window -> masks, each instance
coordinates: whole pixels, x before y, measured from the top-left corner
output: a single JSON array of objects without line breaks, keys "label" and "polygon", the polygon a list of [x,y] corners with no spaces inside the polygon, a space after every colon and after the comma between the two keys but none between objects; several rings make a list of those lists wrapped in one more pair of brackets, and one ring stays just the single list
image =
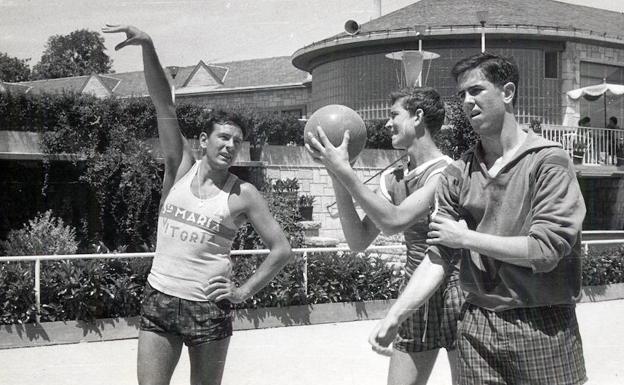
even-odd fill
[{"label": "window", "polygon": [[558,52],[554,51],[545,51],[544,54],[544,77],[548,79],[558,79]]}]

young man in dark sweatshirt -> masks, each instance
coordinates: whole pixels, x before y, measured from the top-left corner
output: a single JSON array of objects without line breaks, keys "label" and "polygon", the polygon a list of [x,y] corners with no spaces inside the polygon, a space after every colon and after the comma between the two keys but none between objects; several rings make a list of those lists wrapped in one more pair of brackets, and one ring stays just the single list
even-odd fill
[{"label": "young man in dark sweatshirt", "polygon": [[457,329],[457,344],[460,358],[458,372],[459,384],[580,384],[586,381],[581,339],[575,314],[575,303],[581,292],[581,227],[585,212],[585,205],[570,159],[559,143],[551,142],[521,129],[514,116],[514,106],[517,95],[518,67],[504,57],[483,53],[459,61],[453,69],[464,110],[480,139],[476,146],[442,172],[436,192],[436,213],[431,219],[427,242],[430,246],[425,257],[394,307],[409,313],[423,305],[443,279],[445,269],[453,260],[452,248],[461,250],[460,284],[468,296]]}]

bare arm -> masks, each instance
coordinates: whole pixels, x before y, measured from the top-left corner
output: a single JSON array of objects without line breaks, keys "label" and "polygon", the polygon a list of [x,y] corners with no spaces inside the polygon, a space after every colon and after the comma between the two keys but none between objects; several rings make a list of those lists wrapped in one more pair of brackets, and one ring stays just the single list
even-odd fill
[{"label": "bare arm", "polygon": [[379,230],[367,215],[362,220],[355,208],[352,198],[350,194],[336,177],[330,173],[335,193],[341,224],[345,238],[350,248],[355,251],[361,251],[365,249],[372,243],[379,233]]},{"label": "bare arm", "polygon": [[208,290],[208,299],[216,301],[227,299],[234,303],[240,303],[252,296],[268,284],[283,267],[290,261],[292,253],[290,246],[281,228],[271,214],[265,200],[255,187],[244,182],[241,186],[241,198],[245,203],[244,213],[270,251],[267,257],[252,276],[238,288],[227,277],[215,277],[209,281]]},{"label": "bare arm", "polygon": [[395,205],[387,200],[380,197],[360,181],[349,163],[347,148],[349,140],[349,132],[346,131],[340,146],[336,147],[331,144],[321,128],[317,127],[320,141],[310,135],[310,145],[306,147],[315,160],[323,164],[334,176],[333,181],[339,181],[364,210],[377,227],[386,234],[395,234],[408,228],[419,218],[428,213],[429,206],[433,199],[438,176],[433,176],[425,186],[410,195],[399,205]]},{"label": "bare arm", "polygon": [[177,119],[175,106],[172,96],[172,89],[162,67],[150,36],[133,26],[124,26],[108,25],[101,30],[105,33],[125,33],[127,38],[116,46],[115,51],[129,45],[141,45],[144,69],[144,74],[149,93],[156,109],[158,124],[158,129],[160,145],[165,157],[165,179],[163,183],[163,200],[175,181],[189,170],[193,163],[193,156],[189,145],[181,133]]},{"label": "bare arm", "polygon": [[445,264],[440,257],[433,253],[427,253],[425,257],[413,274],[404,290],[383,319],[374,328],[369,337],[369,342],[372,346],[373,350],[383,354],[387,354],[387,348],[397,335],[400,324],[406,320],[409,316],[424,304],[434,293],[443,281],[445,276]]}]

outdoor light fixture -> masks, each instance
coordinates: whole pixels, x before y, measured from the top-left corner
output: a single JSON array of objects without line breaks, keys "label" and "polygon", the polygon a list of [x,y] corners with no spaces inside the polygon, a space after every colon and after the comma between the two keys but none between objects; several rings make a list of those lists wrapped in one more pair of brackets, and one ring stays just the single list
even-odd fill
[{"label": "outdoor light fixture", "polygon": [[418,50],[421,51],[422,51],[422,37],[424,34],[426,30],[426,26],[424,25],[415,25],[414,28],[415,31],[417,36],[419,37],[418,46]]},{"label": "outdoor light fixture", "polygon": [[485,24],[486,24],[489,13],[487,10],[481,10],[476,12],[477,13],[477,17],[482,28],[481,33],[481,52],[485,52]]},{"label": "outdoor light fixture", "polygon": [[172,79],[176,79],[175,78],[178,72],[179,68],[178,66],[169,66],[168,68],[171,75]]}]

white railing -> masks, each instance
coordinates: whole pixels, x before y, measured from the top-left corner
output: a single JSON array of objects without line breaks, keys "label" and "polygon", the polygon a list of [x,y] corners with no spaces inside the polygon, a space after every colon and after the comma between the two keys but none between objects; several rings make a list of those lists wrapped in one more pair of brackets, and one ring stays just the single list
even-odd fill
[{"label": "white railing", "polygon": [[[40,321],[39,316],[41,307],[40,290],[41,261],[65,260],[80,259],[102,259],[141,258],[154,257],[154,252],[145,252],[143,253],[125,253],[91,254],[51,255],[11,256],[0,256],[0,262],[35,262],[34,275],[34,293],[37,312],[36,321]],[[293,254],[302,254],[302,272],[303,280],[302,285],[307,296],[307,289],[308,281],[307,276],[308,254],[312,253],[346,251],[352,251],[347,247],[322,247],[318,248],[292,248]],[[588,255],[590,245],[601,245],[624,244],[624,238],[618,238],[616,239],[609,239],[582,241],[583,248],[586,256]],[[405,250],[405,244],[391,244],[393,245],[376,246],[372,246],[363,251],[366,253],[393,250]],[[232,250],[230,255],[247,256],[269,254],[269,249],[259,249],[255,250]],[[603,234],[608,236],[610,232],[614,236],[621,235],[621,232],[597,231],[588,231],[586,234],[598,235]]]},{"label": "white railing", "polygon": [[[41,261],[87,259],[111,259],[134,258],[150,258],[154,256],[154,252],[145,252],[143,253],[119,253],[97,254],[79,254],[57,255],[6,256],[0,256],[0,262],[34,262],[34,289],[35,303],[37,311],[36,318],[36,322],[40,321],[39,316],[41,308],[40,291]],[[292,248],[293,254],[302,254],[302,274],[303,280],[302,285],[307,296],[308,277],[307,270],[309,253],[331,252],[344,251],[351,251],[349,247],[323,247],[319,248]],[[405,250],[405,244],[392,244],[394,245],[372,246],[365,250],[366,253],[393,250]],[[247,256],[268,254],[271,251],[267,249],[259,249],[255,250],[232,250],[230,255],[235,256]]]},{"label": "white railing", "polygon": [[615,165],[617,161],[616,153],[617,147],[620,141],[624,146],[624,130],[618,130],[601,128],[550,125],[542,124],[542,136],[547,139],[554,141],[560,142],[572,158],[574,143],[583,143],[585,146],[585,151],[583,163],[597,165]]}]

